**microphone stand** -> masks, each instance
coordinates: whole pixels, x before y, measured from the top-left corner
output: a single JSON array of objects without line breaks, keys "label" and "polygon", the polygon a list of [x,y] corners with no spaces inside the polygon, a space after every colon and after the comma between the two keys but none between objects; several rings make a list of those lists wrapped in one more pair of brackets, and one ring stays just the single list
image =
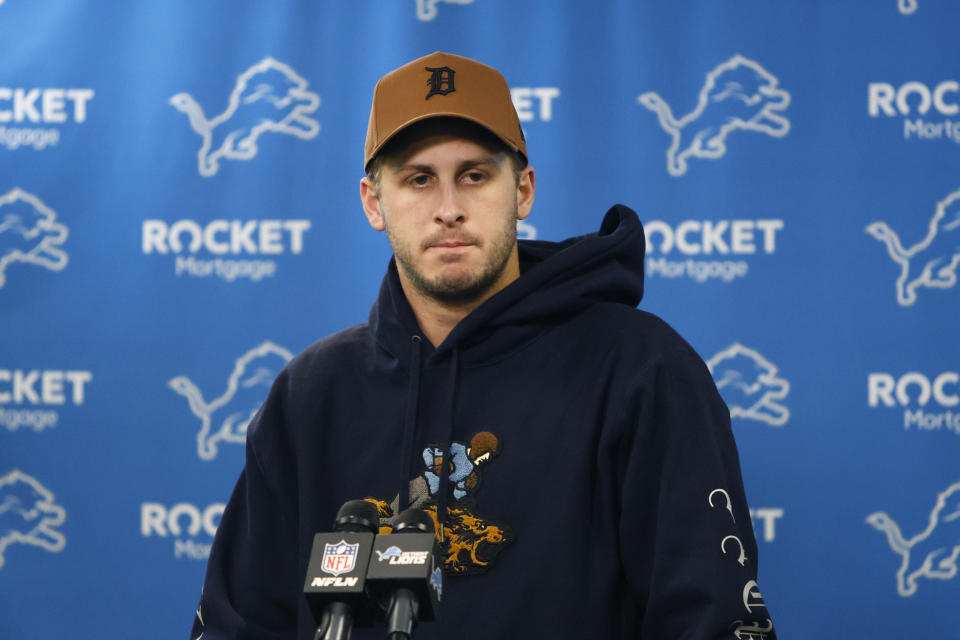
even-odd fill
[{"label": "microphone stand", "polygon": [[395,590],[389,606],[387,618],[388,640],[407,640],[412,637],[412,631],[416,621],[419,608],[417,597],[413,591],[407,588],[400,588]]},{"label": "microphone stand", "polygon": [[[364,500],[352,500],[345,503],[338,512],[334,523],[333,532],[315,534],[308,566],[304,590],[315,620],[319,621],[314,636],[314,640],[350,640],[353,625],[370,626],[371,613],[365,586],[365,577],[379,519],[377,509],[373,504]],[[336,568],[344,570],[337,572],[323,567],[328,551],[344,544],[352,548],[353,561],[347,570],[342,564]],[[322,577],[323,572],[331,574],[336,578]],[[344,559],[336,558],[335,563]],[[341,584],[341,576],[346,575]]]},{"label": "microphone stand", "polygon": [[318,628],[313,640],[350,640],[353,622],[351,607],[341,602],[333,602],[328,607]]}]

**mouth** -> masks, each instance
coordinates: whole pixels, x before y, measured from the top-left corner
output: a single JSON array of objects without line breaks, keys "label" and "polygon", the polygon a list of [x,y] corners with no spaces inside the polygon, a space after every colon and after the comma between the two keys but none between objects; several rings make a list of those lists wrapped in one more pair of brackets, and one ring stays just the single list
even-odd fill
[{"label": "mouth", "polygon": [[472,243],[467,242],[453,241],[446,242],[442,242],[431,244],[429,248],[450,249],[454,249],[472,246]]},{"label": "mouth", "polygon": [[475,245],[476,243],[470,239],[458,238],[452,238],[450,239],[439,239],[428,241],[426,244],[426,249],[434,249],[444,251],[455,251],[464,249]]}]

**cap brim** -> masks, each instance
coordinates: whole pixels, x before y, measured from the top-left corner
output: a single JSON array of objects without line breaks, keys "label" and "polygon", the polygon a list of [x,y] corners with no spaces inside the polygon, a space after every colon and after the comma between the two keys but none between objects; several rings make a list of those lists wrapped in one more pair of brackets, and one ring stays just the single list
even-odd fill
[{"label": "cap brim", "polygon": [[404,130],[416,123],[439,117],[453,117],[469,121],[481,126],[506,145],[511,151],[522,154],[526,163],[527,159],[516,144],[505,138],[497,134],[493,129],[490,124],[478,118],[458,112],[433,112],[435,113],[423,114],[406,121],[397,127],[383,138],[378,145],[372,151],[370,158],[363,169],[367,171],[370,165],[384,147],[400,133]]}]

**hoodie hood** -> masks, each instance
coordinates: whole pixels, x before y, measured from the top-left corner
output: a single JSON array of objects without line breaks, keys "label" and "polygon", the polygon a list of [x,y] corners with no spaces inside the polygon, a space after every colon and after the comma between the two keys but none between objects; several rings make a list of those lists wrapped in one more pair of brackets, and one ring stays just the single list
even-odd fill
[{"label": "hoodie hood", "polygon": [[[438,365],[447,369],[446,390],[430,394],[445,403],[446,435],[440,455],[445,455],[454,439],[460,366],[493,361],[528,343],[552,324],[562,322],[595,303],[617,303],[635,307],[642,298],[645,243],[642,227],[635,213],[627,207],[616,205],[605,214],[598,232],[558,242],[519,241],[520,277],[482,303],[458,323],[443,342],[435,348],[423,338],[413,312],[403,292],[394,259],[390,264],[370,316],[369,327],[377,343],[407,369],[407,397],[403,426],[402,468],[399,478],[398,505],[409,505],[409,480],[412,476],[413,445],[418,441],[420,393],[422,366]],[[437,502],[438,531],[442,544],[448,502],[449,465],[441,464]]]},{"label": "hoodie hood", "polygon": [[[521,276],[475,309],[458,324],[441,344],[433,348],[423,339],[425,360],[438,359],[451,350],[458,350],[464,362],[482,361],[510,350],[538,332],[556,317],[567,318],[593,304],[601,302],[616,303],[636,307],[642,298],[645,239],[641,224],[635,212],[623,205],[616,205],[607,211],[597,232],[557,242],[526,240],[518,241]],[[392,258],[376,302],[371,309],[369,326],[379,346],[404,361],[412,338],[421,334],[412,310],[402,290],[395,263]]]}]

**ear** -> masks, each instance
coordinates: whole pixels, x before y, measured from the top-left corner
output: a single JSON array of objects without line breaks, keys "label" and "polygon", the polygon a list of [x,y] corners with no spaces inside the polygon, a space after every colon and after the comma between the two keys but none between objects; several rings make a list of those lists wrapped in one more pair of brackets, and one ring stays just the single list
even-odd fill
[{"label": "ear", "polygon": [[535,173],[534,168],[528,165],[521,170],[517,183],[517,213],[518,219],[523,220],[530,214],[533,205],[535,194]]},{"label": "ear", "polygon": [[376,189],[374,183],[369,178],[365,177],[361,179],[360,188],[360,195],[363,208],[369,224],[374,229],[378,231],[384,231],[385,226],[379,198],[376,193]]}]

